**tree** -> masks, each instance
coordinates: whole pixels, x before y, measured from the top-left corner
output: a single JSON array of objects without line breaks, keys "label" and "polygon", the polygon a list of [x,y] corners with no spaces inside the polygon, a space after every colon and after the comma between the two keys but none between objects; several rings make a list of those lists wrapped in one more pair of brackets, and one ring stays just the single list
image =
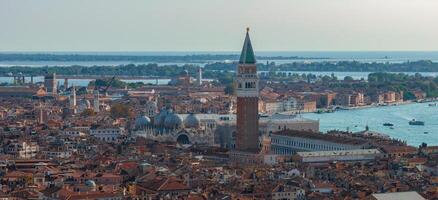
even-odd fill
[{"label": "tree", "polygon": [[416,98],[416,96],[410,91],[405,91],[407,92],[403,92],[403,99],[406,100],[415,100]]},{"label": "tree", "polygon": [[354,79],[350,76],[345,76],[344,79],[344,81],[354,81]]},{"label": "tree", "polygon": [[[95,81],[91,81],[89,84],[89,86],[106,87],[110,84],[111,80],[112,79],[96,79]],[[111,84],[110,86],[114,88],[124,88],[127,84],[124,82],[118,79],[115,79]]]},{"label": "tree", "polygon": [[119,118],[125,118],[129,117],[130,113],[130,110],[128,106],[127,105],[119,104],[113,104],[115,105],[111,106],[111,112],[110,110],[111,115],[114,119]]},{"label": "tree", "polygon": [[234,82],[234,78],[235,74],[233,73],[227,72],[226,72],[219,74],[218,80],[220,84],[227,85]]},{"label": "tree", "polygon": [[326,75],[325,75],[321,77],[322,82],[326,83],[327,82],[331,81],[332,79],[330,76]]},{"label": "tree", "polygon": [[96,114],[93,109],[85,109],[80,115],[83,117],[93,116],[96,115]]}]

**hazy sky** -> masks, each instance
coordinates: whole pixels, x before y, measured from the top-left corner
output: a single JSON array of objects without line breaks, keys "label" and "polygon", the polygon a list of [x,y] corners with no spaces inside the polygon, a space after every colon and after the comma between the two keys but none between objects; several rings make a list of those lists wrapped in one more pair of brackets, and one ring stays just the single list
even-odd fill
[{"label": "hazy sky", "polygon": [[438,0],[0,0],[0,51],[178,51],[239,51],[244,40],[245,27],[250,26],[253,45],[256,51],[309,51],[327,50],[331,51],[350,50],[438,50]]}]

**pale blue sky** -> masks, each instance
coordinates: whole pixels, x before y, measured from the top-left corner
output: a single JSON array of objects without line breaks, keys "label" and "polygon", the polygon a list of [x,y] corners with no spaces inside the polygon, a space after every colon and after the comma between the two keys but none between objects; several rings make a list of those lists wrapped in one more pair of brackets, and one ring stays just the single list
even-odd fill
[{"label": "pale blue sky", "polygon": [[245,27],[250,26],[254,49],[260,51],[311,51],[326,50],[330,51],[349,50],[438,50],[438,0],[432,0],[0,0],[0,51],[172,51],[238,51],[243,43]]}]

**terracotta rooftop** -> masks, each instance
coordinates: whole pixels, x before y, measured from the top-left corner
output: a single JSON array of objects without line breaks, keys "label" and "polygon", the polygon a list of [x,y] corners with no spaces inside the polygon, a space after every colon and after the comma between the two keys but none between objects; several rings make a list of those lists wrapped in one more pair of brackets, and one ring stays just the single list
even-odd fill
[{"label": "terracotta rooftop", "polygon": [[387,153],[410,153],[417,152],[417,148],[410,146],[397,146],[391,145],[387,145],[382,147],[383,151]]},{"label": "terracotta rooftop", "polygon": [[176,178],[166,178],[158,177],[152,180],[143,182],[139,184],[142,188],[153,191],[164,191],[183,190],[187,190],[191,189],[180,181],[175,179]]}]

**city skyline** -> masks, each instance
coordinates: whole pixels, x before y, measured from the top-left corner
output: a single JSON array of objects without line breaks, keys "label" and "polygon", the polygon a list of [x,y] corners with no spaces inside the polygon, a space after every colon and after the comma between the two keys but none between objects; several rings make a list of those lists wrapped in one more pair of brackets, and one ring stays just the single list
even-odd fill
[{"label": "city skyline", "polygon": [[237,0],[188,0],[184,1],[156,0],[74,0],[0,0],[0,79],[0,199],[61,199],[136,199],[233,200],[243,199],[266,200],[318,200],[322,199],[411,200],[438,199],[438,53],[435,42],[438,28],[431,26],[438,15],[434,10],[438,3],[431,0],[394,1],[364,0],[360,1],[344,0]]},{"label": "city skyline", "polygon": [[253,30],[257,51],[429,51],[438,50],[437,45],[432,42],[438,30],[433,24],[438,15],[433,8],[438,7],[438,2],[426,0],[403,2],[392,0],[387,1],[367,0],[358,4],[353,1],[336,0],[328,2],[317,0],[312,2],[297,0],[291,1],[281,0],[273,2],[255,1],[221,1],[206,2],[191,0],[182,2],[168,1],[132,1],[128,2],[106,1],[56,1],[45,0],[36,2],[30,1],[9,1],[1,0],[0,5],[0,23],[4,31],[0,32],[0,51],[235,51],[240,48],[238,38],[244,32],[244,28],[248,26]]}]

